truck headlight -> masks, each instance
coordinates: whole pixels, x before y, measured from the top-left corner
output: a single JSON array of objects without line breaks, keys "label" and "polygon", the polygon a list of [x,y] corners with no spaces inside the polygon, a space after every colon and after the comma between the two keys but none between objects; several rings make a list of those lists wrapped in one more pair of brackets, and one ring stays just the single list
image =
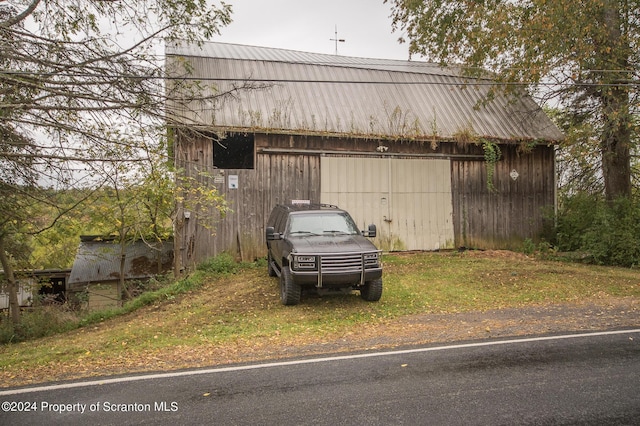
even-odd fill
[{"label": "truck headlight", "polygon": [[296,255],[298,256],[294,256],[293,268],[297,270],[312,270],[316,269],[316,257],[314,256]]},{"label": "truck headlight", "polygon": [[364,260],[365,266],[376,267],[379,265],[379,253],[366,253],[368,254],[364,254]]},{"label": "truck headlight", "polygon": [[299,262],[314,262],[315,264],[315,257],[313,256],[296,256],[295,259]]}]

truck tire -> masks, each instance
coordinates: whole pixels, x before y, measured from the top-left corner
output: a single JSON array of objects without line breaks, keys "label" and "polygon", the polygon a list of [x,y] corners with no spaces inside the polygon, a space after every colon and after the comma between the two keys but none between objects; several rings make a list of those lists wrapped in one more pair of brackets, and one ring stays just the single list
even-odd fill
[{"label": "truck tire", "polygon": [[374,280],[366,282],[360,292],[361,296],[364,300],[372,302],[379,301],[382,294],[383,286],[382,277]]},{"label": "truck tire", "polygon": [[281,301],[283,305],[297,305],[300,301],[301,293],[301,289],[299,285],[294,282],[292,277],[288,266],[283,266],[281,271],[280,280],[280,287]]}]

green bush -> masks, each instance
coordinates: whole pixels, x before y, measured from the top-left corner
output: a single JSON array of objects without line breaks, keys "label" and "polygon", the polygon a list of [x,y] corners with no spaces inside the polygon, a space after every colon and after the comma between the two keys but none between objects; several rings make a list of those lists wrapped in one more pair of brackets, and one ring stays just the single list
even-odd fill
[{"label": "green bush", "polygon": [[224,274],[232,274],[237,273],[239,269],[239,265],[231,254],[225,252],[220,254],[205,261],[197,266],[197,270],[209,273]]},{"label": "green bush", "polygon": [[14,328],[10,321],[9,321],[8,317],[2,316],[0,319],[0,344],[5,344],[10,343],[15,341],[16,339]]},{"label": "green bush", "polygon": [[595,206],[604,203],[599,198],[590,194],[580,193],[574,196],[565,198],[561,201],[558,213],[555,236],[557,245],[561,251],[577,251],[583,249],[583,236],[586,231],[592,227],[596,212]]},{"label": "green bush", "polygon": [[55,306],[50,307],[46,306],[31,308],[22,312],[19,326],[15,327],[11,322],[8,317],[3,317],[0,322],[0,343],[3,344],[28,340],[43,337],[70,330],[76,328],[78,323],[76,316],[72,313],[64,311]]},{"label": "green bush", "polygon": [[596,263],[601,264],[631,267],[640,265],[640,204],[639,200],[620,199],[614,202],[607,202],[600,197],[584,194],[580,194],[564,200],[558,214],[556,237],[559,250],[564,251],[580,251],[588,254],[588,258]]}]

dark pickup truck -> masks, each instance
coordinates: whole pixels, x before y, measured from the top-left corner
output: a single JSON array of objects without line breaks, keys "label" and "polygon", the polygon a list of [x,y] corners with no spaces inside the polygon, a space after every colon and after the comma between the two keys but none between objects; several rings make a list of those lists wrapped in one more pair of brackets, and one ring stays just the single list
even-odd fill
[{"label": "dark pickup truck", "polygon": [[266,241],[268,252],[268,266],[269,276],[279,276],[281,300],[284,305],[296,305],[300,300],[302,288],[335,289],[352,289],[359,290],[362,298],[368,301],[378,301],[382,294],[382,276],[381,253],[366,237],[376,237],[376,225],[370,225],[367,231],[360,232],[349,214],[335,206],[323,204],[291,204],[275,206],[268,220],[266,230]]}]

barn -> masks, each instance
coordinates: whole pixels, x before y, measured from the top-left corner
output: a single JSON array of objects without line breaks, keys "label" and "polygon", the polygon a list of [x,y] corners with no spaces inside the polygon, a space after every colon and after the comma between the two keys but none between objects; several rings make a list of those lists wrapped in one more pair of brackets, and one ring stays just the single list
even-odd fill
[{"label": "barn", "polygon": [[188,191],[179,198],[174,239],[177,268],[187,268],[224,250],[247,260],[265,255],[264,225],[274,204],[299,200],[335,204],[351,212],[361,228],[372,222],[379,228],[375,243],[384,250],[436,250],[462,247],[485,248],[514,248],[525,239],[537,240],[545,228],[545,213],[555,208],[555,147],[564,136],[529,95],[510,96],[490,92],[497,85],[490,78],[465,78],[459,69],[423,62],[360,58],[210,42],[201,45],[173,44],[166,47],[168,125],[173,156],[181,175],[211,186],[224,196],[231,211],[221,218],[213,207],[188,204]]}]

